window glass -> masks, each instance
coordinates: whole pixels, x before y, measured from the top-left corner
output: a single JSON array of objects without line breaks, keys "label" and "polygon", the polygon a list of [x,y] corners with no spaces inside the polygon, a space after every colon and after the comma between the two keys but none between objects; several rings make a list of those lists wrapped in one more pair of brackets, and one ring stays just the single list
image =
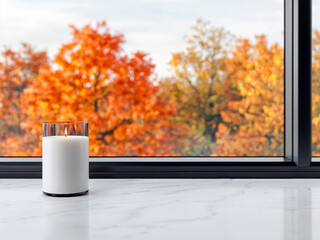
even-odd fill
[{"label": "window glass", "polygon": [[[283,156],[284,134],[284,0],[225,0],[169,0],[104,1],[48,0],[1,0],[0,8],[0,156],[41,156],[42,122],[51,120],[80,120],[89,122],[90,156]],[[320,152],[320,147],[315,146],[315,153]]]},{"label": "window glass", "polygon": [[312,9],[313,13],[312,22],[313,27],[312,44],[312,155],[320,157],[320,80],[320,24],[320,20],[315,14],[320,11],[320,0],[314,0],[312,3]]}]

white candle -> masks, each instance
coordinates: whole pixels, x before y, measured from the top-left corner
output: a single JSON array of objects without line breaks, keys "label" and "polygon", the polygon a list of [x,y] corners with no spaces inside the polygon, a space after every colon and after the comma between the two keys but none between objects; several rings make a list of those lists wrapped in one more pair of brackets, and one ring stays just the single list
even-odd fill
[{"label": "white candle", "polygon": [[77,136],[68,135],[64,136],[47,136],[43,137],[43,192],[51,194],[73,194],[82,193],[88,191],[89,167],[89,160],[88,147],[89,141],[87,136]]}]

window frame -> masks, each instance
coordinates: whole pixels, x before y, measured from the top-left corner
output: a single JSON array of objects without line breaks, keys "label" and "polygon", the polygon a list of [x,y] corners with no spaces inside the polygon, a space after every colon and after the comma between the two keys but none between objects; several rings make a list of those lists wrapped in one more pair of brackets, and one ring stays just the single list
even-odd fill
[{"label": "window frame", "polygon": [[[311,0],[285,0],[284,26],[285,32],[284,40],[285,62],[285,89],[284,93],[285,107],[285,137],[284,157],[279,158],[282,162],[266,161],[267,157],[214,157],[210,158],[164,157],[162,161],[150,161],[150,158],[137,157],[127,158],[122,157],[104,158],[90,158],[90,178],[316,178],[320,177],[320,163],[312,163],[311,118],[311,72],[312,62],[311,58],[312,36],[312,5]],[[41,178],[42,172],[41,157],[0,157],[0,178]]]}]

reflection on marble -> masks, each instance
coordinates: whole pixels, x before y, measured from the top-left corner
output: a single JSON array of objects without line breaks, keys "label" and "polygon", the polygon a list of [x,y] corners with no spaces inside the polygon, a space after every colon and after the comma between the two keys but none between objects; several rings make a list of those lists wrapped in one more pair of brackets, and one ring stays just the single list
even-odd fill
[{"label": "reflection on marble", "polygon": [[77,198],[75,202],[69,201],[64,201],[62,202],[56,201],[52,198],[42,201],[42,217],[41,221],[42,239],[47,240],[71,239],[84,240],[89,240],[89,223],[88,198]]},{"label": "reflection on marble", "polygon": [[284,240],[297,240],[301,239],[306,240],[312,240],[312,210],[311,206],[312,195],[311,188],[305,187],[298,187],[296,188],[284,188],[284,219],[283,217],[284,223]]},{"label": "reflection on marble", "polygon": [[227,240],[231,239],[288,240],[303,240],[320,239],[320,180],[273,180],[267,179],[263,180],[197,179],[118,179],[90,180],[90,195],[73,198],[53,198],[42,195],[41,188],[41,180],[20,180],[0,179],[0,229],[1,239],[46,239],[87,240],[112,239],[163,240],[216,239]]}]

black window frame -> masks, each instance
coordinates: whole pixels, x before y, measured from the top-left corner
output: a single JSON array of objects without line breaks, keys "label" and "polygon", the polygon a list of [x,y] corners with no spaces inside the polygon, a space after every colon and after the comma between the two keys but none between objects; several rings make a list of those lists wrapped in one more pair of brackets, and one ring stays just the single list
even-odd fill
[{"label": "black window frame", "polygon": [[[283,162],[269,162],[263,157],[250,157],[250,162],[247,157],[235,158],[228,158],[228,162],[224,157],[211,158],[215,161],[205,161],[200,157],[193,161],[188,161],[188,158],[170,158],[170,161],[142,161],[134,158],[129,161],[118,161],[116,157],[104,162],[90,161],[90,178],[316,178],[320,177],[320,163],[312,162],[312,148],[311,133],[312,123],[311,108],[312,104],[311,93],[312,61],[311,57],[312,37],[312,0],[285,0],[285,19],[284,23],[285,35],[284,39],[285,59],[285,91],[284,95],[285,101],[285,144]],[[0,178],[41,178],[42,173],[41,158],[37,158],[38,162],[28,161],[36,158],[23,158],[24,161],[15,161],[20,158],[11,158],[9,162],[7,157],[2,157],[0,164]]]}]

